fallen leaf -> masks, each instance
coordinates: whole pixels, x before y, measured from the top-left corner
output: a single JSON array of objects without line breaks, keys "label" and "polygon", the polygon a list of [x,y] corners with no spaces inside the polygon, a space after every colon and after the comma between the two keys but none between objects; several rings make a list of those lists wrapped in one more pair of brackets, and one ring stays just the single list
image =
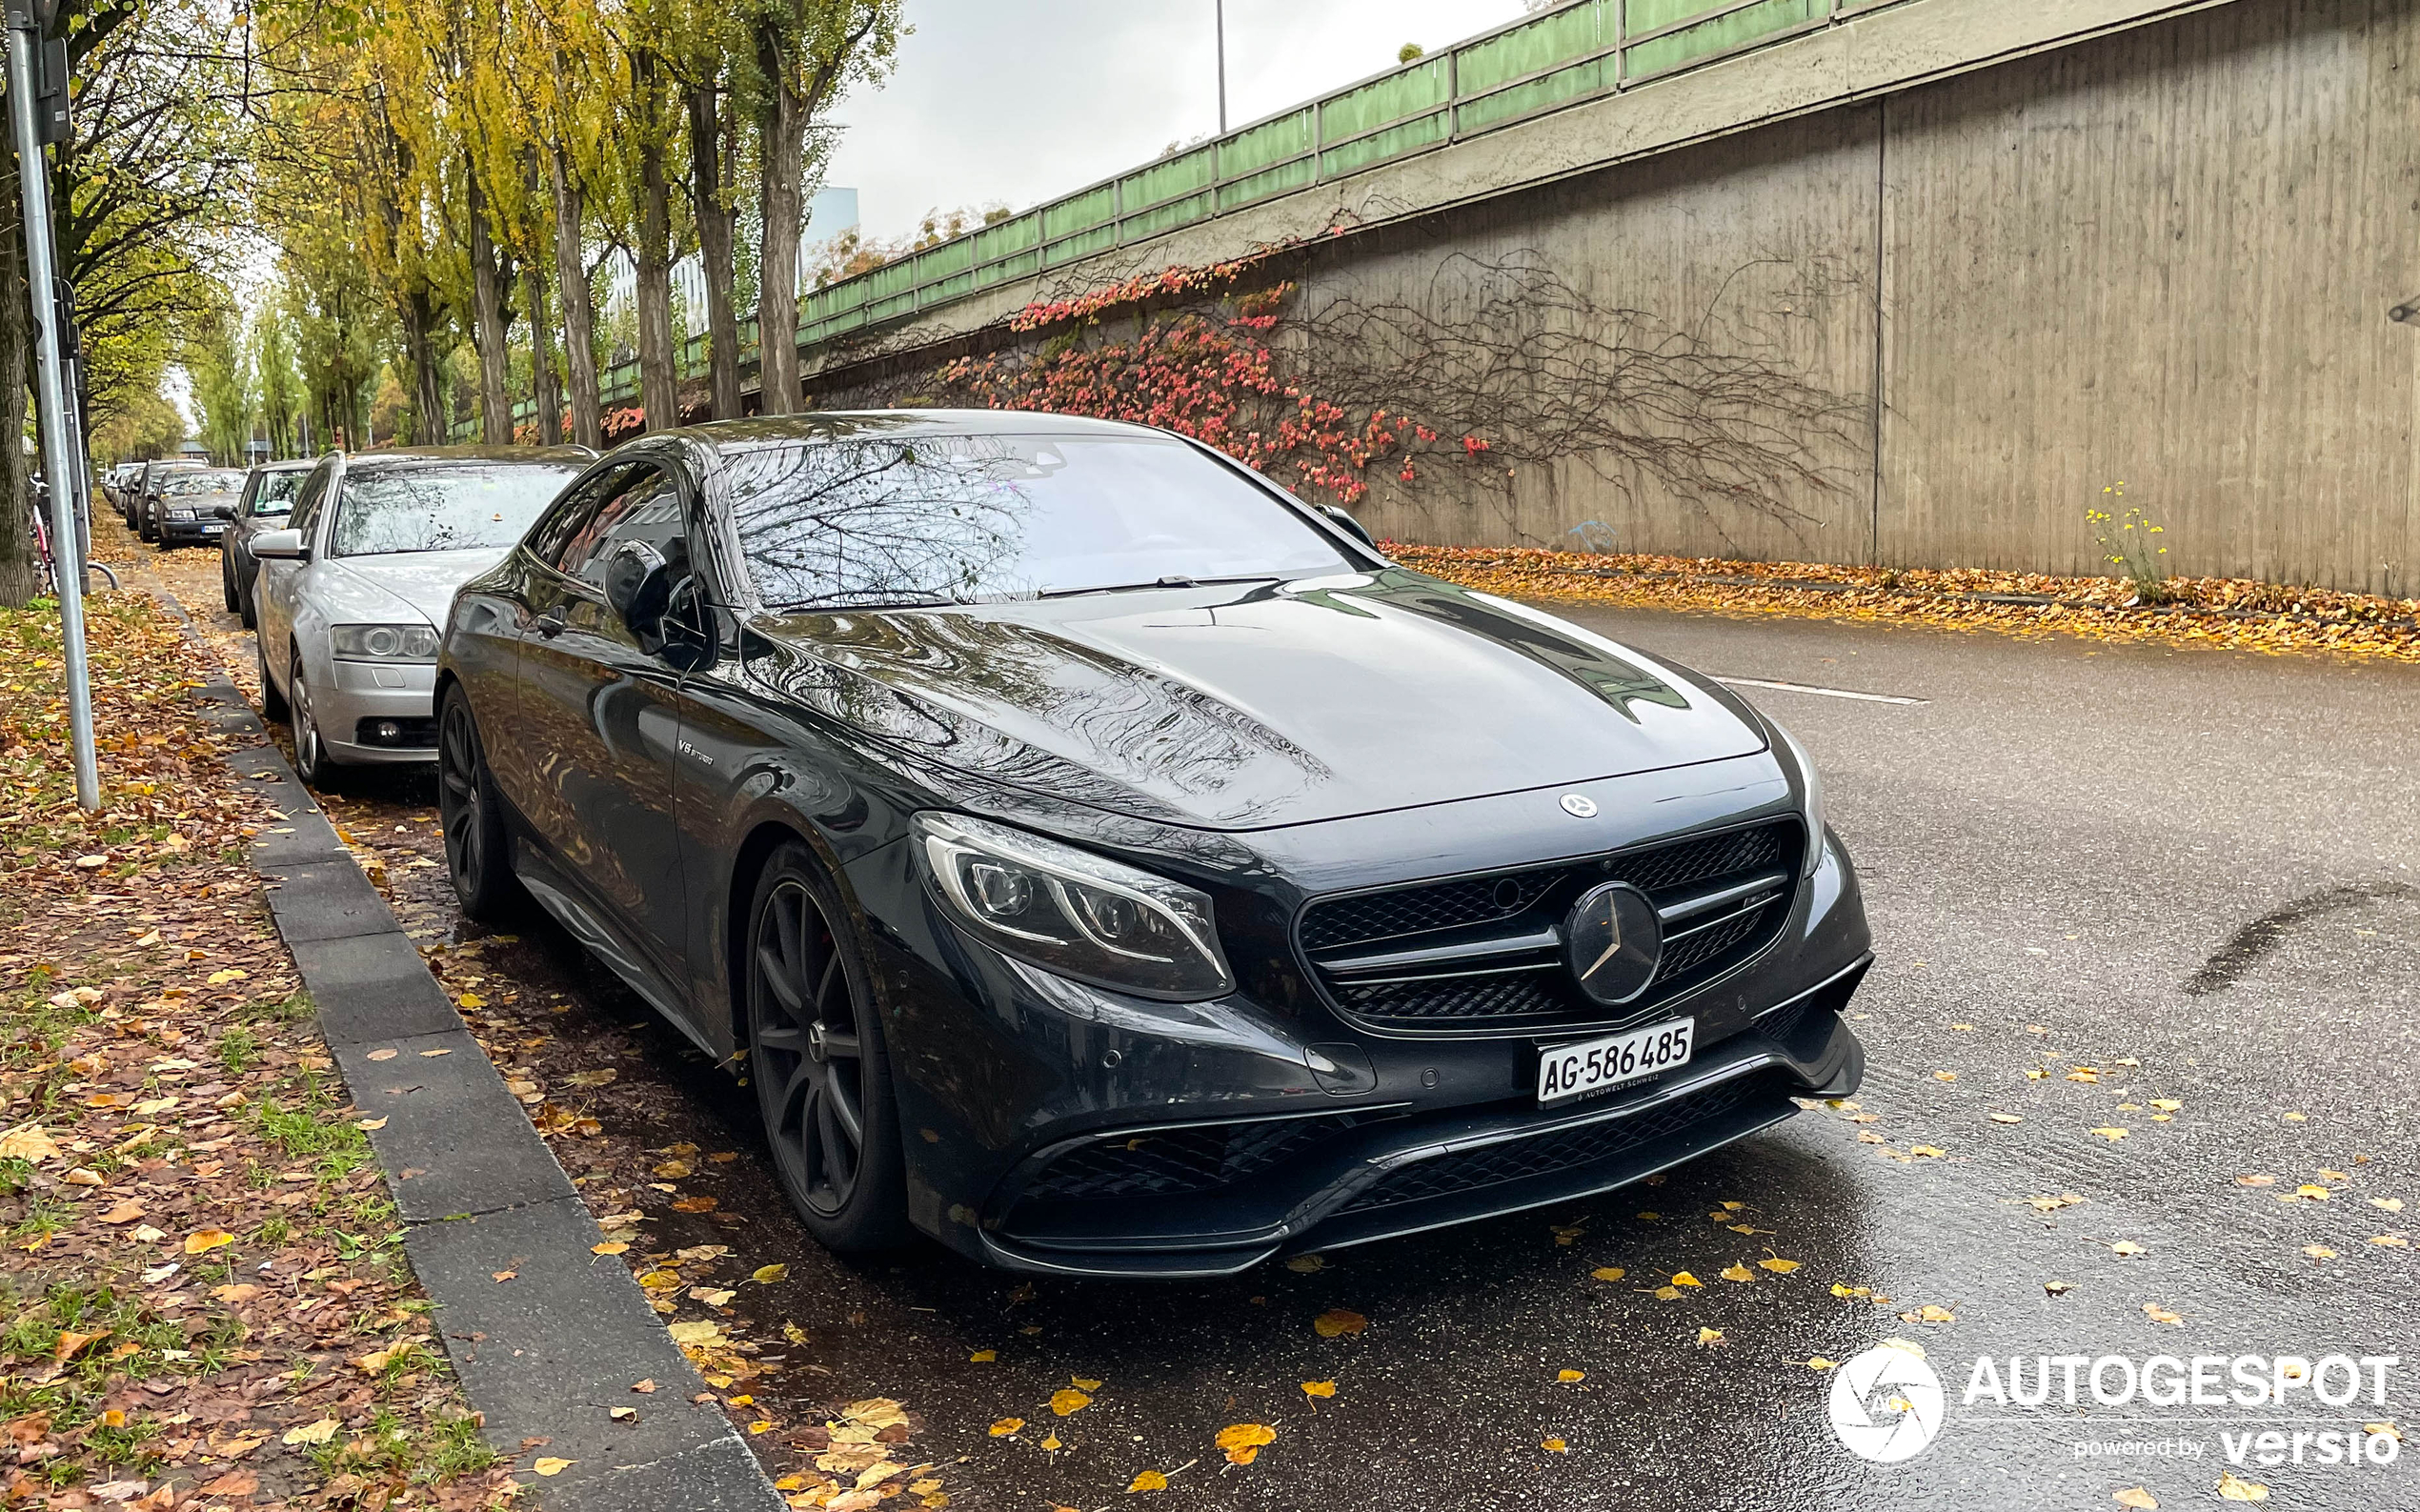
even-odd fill
[{"label": "fallen leaf", "polygon": [[2272,1186],[2277,1179],[2274,1175],[2263,1174],[2248,1174],[2236,1177],[2235,1181],[2238,1185],[2254,1188]]},{"label": "fallen leaf", "polygon": [[2329,1260],[2337,1258],[2337,1252],[2325,1244],[2314,1243],[2303,1246],[2302,1253],[2309,1257],[2319,1260]]},{"label": "fallen leaf", "polygon": [[572,1460],[555,1457],[541,1457],[533,1463],[532,1468],[534,1473],[542,1477],[555,1477],[576,1462]]},{"label": "fallen leaf", "polygon": [[130,1199],[121,1200],[100,1215],[100,1221],[112,1225],[121,1225],[142,1218],[146,1213],[140,1201]]},{"label": "fallen leaf", "polygon": [[1701,1326],[1697,1333],[1696,1342],[1699,1347],[1712,1348],[1725,1345],[1727,1341],[1723,1331],[1715,1328]]},{"label": "fallen leaf", "polygon": [[997,1351],[989,1348],[973,1351],[969,1357],[970,1362],[983,1363],[996,1361],[997,1358]]},{"label": "fallen leaf", "polygon": [[2008,1113],[1994,1112],[1987,1116],[1990,1121],[2003,1124],[2018,1124],[2024,1121],[2022,1116]]},{"label": "fallen leaf", "polygon": [[1620,1281],[1625,1278],[1626,1272],[1625,1268],[1615,1266],[1604,1266],[1594,1269],[1591,1273],[1593,1279],[1603,1281]]},{"label": "fallen leaf", "polygon": [[236,1236],[222,1229],[214,1228],[205,1228],[196,1231],[187,1237],[183,1245],[184,1252],[189,1255],[198,1255],[233,1243]]},{"label": "fallen leaf", "polygon": [[718,1308],[728,1306],[736,1294],[733,1290],[699,1287],[692,1290],[692,1297],[709,1306]]},{"label": "fallen leaf", "polygon": [[237,1469],[223,1474],[196,1488],[198,1494],[205,1497],[248,1497],[259,1488],[258,1477],[249,1470]]},{"label": "fallen leaf", "polygon": [[643,1379],[632,1384],[629,1389],[635,1394],[654,1394],[657,1389],[656,1383],[651,1379]]},{"label": "fallen leaf", "polygon": [[2216,1488],[2220,1500],[2239,1502],[2256,1502],[2268,1500],[2269,1489],[2266,1484],[2245,1481],[2228,1471],[2223,1473]]},{"label": "fallen leaf", "polygon": [[570,1084],[582,1087],[596,1087],[608,1084],[615,1080],[618,1075],[617,1070],[610,1068],[574,1073],[566,1079]]},{"label": "fallen leaf", "polygon": [[2159,1503],[2154,1496],[2140,1485],[2112,1493],[2112,1499],[2121,1506],[2142,1512],[2154,1512]]},{"label": "fallen leaf", "polygon": [[615,1421],[635,1421],[638,1416],[637,1409],[626,1405],[609,1407],[609,1417]]},{"label": "fallen leaf", "polygon": [[683,1198],[671,1204],[674,1211],[691,1214],[714,1211],[718,1205],[718,1200],[709,1196],[693,1196]]},{"label": "fallen leaf", "polygon": [[1289,1258],[1284,1263],[1288,1270],[1304,1274],[1316,1273],[1325,1267],[1325,1261],[1321,1256],[1315,1254],[1306,1254]]},{"label": "fallen leaf", "polygon": [[1334,1397],[1336,1393],[1336,1381],[1332,1380],[1316,1381],[1304,1381],[1300,1383],[1300,1388],[1306,1397],[1325,1399]]},{"label": "fallen leaf", "polygon": [[623,1254],[631,1248],[628,1242],[616,1240],[606,1240],[592,1246],[591,1253],[602,1256],[611,1256]]},{"label": "fallen leaf", "polygon": [[1955,1321],[1955,1315],[1950,1309],[1934,1304],[1926,1304],[1899,1316],[1904,1321],[1938,1324]]},{"label": "fallen leaf", "polygon": [[1702,1287],[1704,1283],[1686,1270],[1674,1274],[1670,1279],[1670,1284],[1675,1287]]},{"label": "fallen leaf", "polygon": [[2148,1248],[2131,1240],[2120,1240],[2110,1246],[2114,1254],[2122,1258],[2129,1258],[2147,1254]]},{"label": "fallen leaf", "polygon": [[2370,1198],[2370,1204],[2390,1212],[2399,1213],[2405,1208],[2402,1200],[2389,1197]]},{"label": "fallen leaf", "polygon": [[1078,1390],[1090,1393],[1099,1391],[1103,1383],[1100,1380],[1081,1377],[1071,1377],[1071,1384]]},{"label": "fallen leaf", "polygon": [[57,1158],[61,1152],[39,1124],[29,1122],[11,1129],[0,1137],[0,1159],[16,1159],[38,1164]]},{"label": "fallen leaf", "polygon": [[1323,1313],[1314,1320],[1313,1326],[1318,1336],[1331,1339],[1346,1335],[1360,1335],[1368,1327],[1368,1320],[1362,1314],[1347,1309],[1336,1308]]},{"label": "fallen leaf", "polygon": [[356,1121],[354,1127],[366,1132],[374,1132],[387,1126],[389,1120],[385,1116],[373,1119],[363,1119]]},{"label": "fallen leaf", "polygon": [[1166,1490],[1169,1482],[1165,1475],[1156,1470],[1145,1470],[1135,1476],[1126,1489],[1128,1494]]},{"label": "fallen leaf", "polygon": [[381,1062],[394,1058],[400,1053],[393,1048],[382,1048],[368,1053],[365,1058],[373,1062]]},{"label": "fallen leaf", "polygon": [[418,1052],[421,1058],[436,1058],[451,1055],[454,1051],[449,1047],[438,1047]]},{"label": "fallen leaf", "polygon": [[324,1417],[313,1422],[287,1430],[282,1437],[282,1441],[289,1446],[325,1444],[332,1441],[340,1424],[334,1417]]},{"label": "fallen leaf", "polygon": [[2328,1200],[2331,1196],[2331,1189],[2319,1184],[2305,1184],[2298,1187],[2295,1195],[2301,1198],[2313,1200]]},{"label": "fallen leaf", "polygon": [[2044,1290],[2052,1297],[2062,1296],[2074,1289],[2073,1283],[2063,1280],[2051,1280],[2044,1283]]},{"label": "fallen leaf", "polygon": [[1938,1147],[1923,1144],[1910,1145],[1909,1153],[1911,1156],[1934,1159],[1945,1159],[1945,1152]]},{"label": "fallen leaf", "polygon": [[2090,1133],[2113,1142],[2128,1138],[2128,1130],[2122,1127],[2105,1127],[2093,1128]]},{"label": "fallen leaf", "polygon": [[2185,1320],[2183,1315],[2162,1307],[2159,1303],[2148,1301],[2142,1304],[2142,1311],[2154,1321],[2165,1324],[2182,1326]]},{"label": "fallen leaf", "polygon": [[2372,1236],[2367,1242],[2376,1246],[2389,1247],[2410,1247],[2410,1240],[2402,1236],[2394,1235]]},{"label": "fallen leaf", "polygon": [[487,1000],[478,994],[472,992],[464,992],[457,999],[459,1006],[466,1009],[475,1010],[487,1007]]},{"label": "fallen leaf", "polygon": [[1012,1436],[1019,1431],[1025,1424],[1025,1420],[1012,1417],[997,1421],[990,1425],[989,1432],[990,1436],[998,1438]]},{"label": "fallen leaf", "polygon": [[1759,1267],[1772,1273],[1785,1275],[1793,1273],[1802,1267],[1802,1262],[1774,1257],[1769,1257],[1757,1262]]},{"label": "fallen leaf", "polygon": [[2073,1081],[2088,1083],[2097,1083],[2101,1078],[2097,1068],[2087,1066],[2079,1066],[2066,1073],[2066,1079]]},{"label": "fallen leaf", "polygon": [[1840,1361],[1817,1355],[1803,1362],[1807,1368],[1820,1372],[1835,1368]]},{"label": "fallen leaf", "polygon": [[207,985],[217,986],[243,979],[249,976],[248,972],[239,968],[231,968],[212,973],[205,978]]},{"label": "fallen leaf", "polygon": [[1059,1417],[1066,1417],[1081,1409],[1090,1403],[1093,1399],[1085,1392],[1071,1388],[1062,1388],[1053,1394],[1049,1401],[1050,1409]]},{"label": "fallen leaf", "polygon": [[1567,1452],[1567,1445],[1564,1440],[1558,1438],[1547,1438],[1542,1441],[1542,1448],[1548,1452],[1559,1454]]},{"label": "fallen leaf", "polygon": [[750,1280],[757,1283],[769,1285],[778,1283],[787,1279],[788,1271],[786,1263],[776,1262],[762,1266],[751,1273]]},{"label": "fallen leaf", "polygon": [[1559,1370],[1557,1379],[1560,1382],[1568,1383],[1577,1382],[1585,1379],[1585,1373],[1580,1370],[1568,1368]]},{"label": "fallen leaf", "polygon": [[1677,1287],[1669,1285],[1654,1288],[1651,1294],[1659,1300],[1678,1300],[1682,1294]]},{"label": "fallen leaf", "polygon": [[1228,1462],[1237,1464],[1249,1464],[1253,1462],[1260,1449],[1273,1441],[1278,1435],[1275,1428],[1260,1423],[1236,1423],[1221,1429],[1215,1437],[1215,1444],[1223,1451]]},{"label": "fallen leaf", "polygon": [[1735,1261],[1719,1273],[1722,1279],[1737,1282],[1753,1282],[1755,1274],[1744,1264]]},{"label": "fallen leaf", "polygon": [[2156,1109],[2171,1113],[2181,1110],[2183,1104],[2180,1099],[2158,1098],[2150,1099],[2150,1105]]}]

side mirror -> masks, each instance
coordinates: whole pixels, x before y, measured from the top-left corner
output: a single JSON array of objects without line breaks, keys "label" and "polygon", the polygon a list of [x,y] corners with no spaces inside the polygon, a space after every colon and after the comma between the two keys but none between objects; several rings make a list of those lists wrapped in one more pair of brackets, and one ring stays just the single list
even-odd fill
[{"label": "side mirror", "polygon": [[1322,514],[1334,523],[1363,543],[1375,550],[1377,543],[1368,530],[1350,513],[1336,505],[1325,505],[1321,507]]},{"label": "side mirror", "polygon": [[310,552],[299,531],[290,529],[264,533],[254,537],[250,548],[255,557],[265,559],[306,561],[310,560]]},{"label": "side mirror", "polygon": [[213,517],[223,520],[233,520],[235,512],[233,506],[222,504],[213,508],[212,513]]},{"label": "side mirror", "polygon": [[664,555],[648,542],[633,541],[620,545],[607,563],[602,579],[608,603],[631,634],[644,643],[655,634],[670,595],[670,575]]}]

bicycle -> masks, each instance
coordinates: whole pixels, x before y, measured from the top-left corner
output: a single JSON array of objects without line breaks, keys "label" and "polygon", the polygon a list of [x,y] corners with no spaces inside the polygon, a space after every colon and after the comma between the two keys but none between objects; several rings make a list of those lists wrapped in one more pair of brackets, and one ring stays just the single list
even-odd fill
[{"label": "bicycle", "polygon": [[[50,517],[45,491],[37,489],[31,493],[28,504],[31,538],[34,542],[38,596],[56,597],[60,585],[57,561],[52,547]],[[117,575],[106,564],[86,556],[83,565],[88,575],[98,574],[110,590],[117,590],[122,586]]]}]

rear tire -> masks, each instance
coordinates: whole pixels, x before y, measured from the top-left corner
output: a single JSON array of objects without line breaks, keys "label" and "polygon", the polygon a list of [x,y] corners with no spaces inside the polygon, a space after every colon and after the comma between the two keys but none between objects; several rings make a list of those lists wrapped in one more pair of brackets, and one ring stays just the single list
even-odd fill
[{"label": "rear tire", "polygon": [[903,1159],[887,1047],[865,965],[849,931],[837,890],[806,846],[793,841],[775,852],[759,878],[749,916],[748,949],[741,972],[749,1029],[749,1068],[781,1188],[804,1225],[824,1248],[845,1255],[894,1249],[908,1240]]},{"label": "rear tire", "polygon": [[327,790],[333,783],[337,764],[330,754],[316,720],[309,689],[303,675],[299,648],[290,650],[289,700],[291,712],[291,726],[295,755],[295,772],[306,785],[315,790]]},{"label": "rear tire", "polygon": [[226,550],[222,548],[222,583],[224,606],[228,613],[239,613],[241,609],[241,596],[237,589],[232,557]]},{"label": "rear tire", "polygon": [[438,742],[439,806],[449,878],[464,914],[474,920],[491,925],[511,922],[522,913],[527,897],[512,871],[501,800],[496,791],[466,694],[456,685],[448,689],[441,711]]},{"label": "rear tire", "polygon": [[265,649],[256,637],[255,643],[257,672],[261,686],[261,709],[264,718],[271,722],[285,722],[292,716],[288,701],[275,684],[266,658]]}]

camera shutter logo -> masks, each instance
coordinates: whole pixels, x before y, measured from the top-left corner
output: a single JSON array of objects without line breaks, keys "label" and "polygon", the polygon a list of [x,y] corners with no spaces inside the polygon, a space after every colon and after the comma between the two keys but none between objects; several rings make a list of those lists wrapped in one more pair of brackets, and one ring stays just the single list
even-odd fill
[{"label": "camera shutter logo", "polygon": [[1828,1396],[1829,1415],[1836,1438],[1857,1457],[1886,1464],[1910,1459],[1929,1446],[1943,1427],[1946,1396],[1937,1375],[1917,1347],[1894,1340],[1867,1350],[1834,1369]]}]

